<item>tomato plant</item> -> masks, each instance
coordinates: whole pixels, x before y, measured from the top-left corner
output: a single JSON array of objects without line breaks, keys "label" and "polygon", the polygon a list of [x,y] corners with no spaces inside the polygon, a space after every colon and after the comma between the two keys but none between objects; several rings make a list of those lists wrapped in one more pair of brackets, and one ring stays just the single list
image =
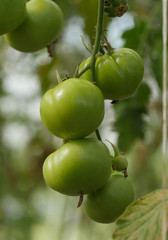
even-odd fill
[{"label": "tomato plant", "polygon": [[109,223],[114,221],[123,213],[125,209],[134,199],[134,193],[132,185],[128,179],[121,175],[117,174],[112,174],[110,178],[106,184],[100,189],[99,190],[88,195],[85,200],[83,204],[83,207],[84,211],[88,217],[97,222],[104,223]]},{"label": "tomato plant", "polygon": [[103,119],[104,115],[104,101],[103,96],[99,88],[92,83],[86,80],[80,80],[73,78],[62,82],[54,88],[47,91],[43,97],[41,103],[40,114],[41,112],[41,117],[46,127],[55,135],[66,140],[80,138],[84,137],[90,134],[99,126]]},{"label": "tomato plant", "polygon": [[27,2],[26,6],[27,10],[27,16],[25,20],[18,28],[11,32],[5,35],[6,41],[14,48],[22,52],[33,52],[45,47],[46,47],[54,41],[60,32],[62,28],[63,24],[63,17],[62,12],[58,5],[54,2],[49,0],[32,0]]},{"label": "tomato plant", "polygon": [[[80,196],[78,206],[82,204],[83,194],[88,194],[84,202],[83,207],[84,211],[92,220],[102,223],[109,223],[114,221],[123,213],[126,208],[134,199],[134,194],[133,187],[128,179],[127,171],[128,163],[126,157],[119,154],[114,146],[115,157],[111,157],[110,152],[102,140],[98,128],[102,122],[104,117],[104,99],[113,100],[113,103],[127,98],[136,92],[142,81],[144,70],[144,65],[140,56],[133,50],[129,48],[123,48],[116,50],[110,46],[106,37],[102,38],[103,28],[103,19],[104,13],[110,17],[122,16],[128,9],[127,0],[99,0],[97,24],[95,42],[90,57],[81,63],[76,69],[72,77],[68,78],[60,79],[59,73],[57,76],[59,84],[55,87],[47,91],[42,98],[40,108],[41,118],[46,128],[54,135],[62,139],[63,143],[61,147],[47,157],[43,165],[43,175],[45,180],[49,187],[60,193],[72,196]],[[26,2],[26,9],[24,1],[23,19],[20,15],[20,12],[16,13],[17,26],[11,27],[10,31],[4,37],[12,47],[22,52],[33,52],[45,47],[49,49],[62,29],[63,23],[63,18],[62,11],[54,1],[48,0],[31,0]],[[94,130],[98,139],[84,138],[94,132]],[[4,22],[4,27],[9,26],[8,22]],[[7,31],[0,27],[1,32]],[[1,1],[0,6],[6,6]],[[17,5],[18,9],[22,5]],[[22,2],[18,0],[18,4]],[[5,20],[5,16],[1,18]]]},{"label": "tomato plant", "polygon": [[26,5],[25,0],[2,0],[4,1],[0,1],[0,35],[4,34],[8,32],[12,31],[20,25],[24,20],[26,16]]},{"label": "tomato plant", "polygon": [[111,170],[111,158],[109,152],[107,148],[101,141],[94,139],[82,139],[78,140],[73,140],[65,144],[55,152],[48,156],[44,163],[43,169],[43,173],[45,180],[49,186],[55,190],[64,194],[71,195],[78,195],[83,192],[83,194],[92,192],[103,186],[107,181],[110,176]]},{"label": "tomato plant", "polygon": [[[95,81],[99,87],[101,89],[105,99],[118,100],[127,98],[133,94],[137,90],[140,85],[142,81],[143,76],[144,68],[143,62],[139,55],[134,51],[130,49],[125,48],[121,48],[109,54],[102,55],[98,55],[96,59],[95,71],[96,71],[95,77]],[[88,70],[80,77],[86,79],[91,80],[91,72],[92,71]],[[91,59],[90,57],[80,64],[80,70],[90,63]]]}]

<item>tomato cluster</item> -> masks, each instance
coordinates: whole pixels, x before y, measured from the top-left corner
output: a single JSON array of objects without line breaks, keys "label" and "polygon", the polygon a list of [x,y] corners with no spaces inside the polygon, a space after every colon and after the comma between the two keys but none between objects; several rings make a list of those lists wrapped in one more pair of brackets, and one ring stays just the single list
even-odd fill
[{"label": "tomato cluster", "polygon": [[[40,111],[41,117],[44,124],[49,131],[56,136],[63,139],[63,145],[56,151],[48,156],[44,162],[43,169],[44,178],[47,184],[53,189],[63,194],[74,196],[80,196],[79,206],[84,194],[88,194],[83,203],[83,208],[85,212],[92,220],[103,223],[108,223],[112,222],[122,214],[125,209],[134,199],[134,194],[132,186],[127,177],[127,171],[128,163],[126,158],[116,150],[116,148],[112,145],[115,154],[112,158],[107,146],[100,140],[87,137],[97,129],[103,120],[104,116],[104,100],[108,99],[116,102],[129,97],[137,90],[142,80],[144,70],[144,66],[141,58],[136,52],[130,49],[123,48],[104,53],[100,53],[95,56],[94,74],[93,67],[91,63],[93,56],[87,59],[80,64],[77,73],[77,77],[64,80],[54,88],[47,91],[44,95],[41,102]],[[51,0],[31,0],[26,3],[25,0],[4,0],[0,2],[0,35],[5,34],[5,38],[12,47],[22,52],[34,52],[51,44],[56,38],[62,29],[63,21],[63,16],[61,11],[57,4]],[[127,10],[127,5],[126,0],[106,0],[104,10],[107,15],[111,17],[120,16]],[[79,74],[80,70],[83,74]]]},{"label": "tomato cluster", "polygon": [[63,17],[62,12],[58,5],[54,1],[50,0],[31,0],[26,3],[25,0],[4,0],[0,2],[0,35],[5,34],[5,38],[9,45],[15,49],[22,52],[32,52],[37,51],[51,44],[56,38],[60,32],[62,28],[63,24]]},{"label": "tomato cluster", "polygon": [[[56,136],[62,138],[65,142],[62,147],[47,157],[43,166],[43,175],[46,182],[51,188],[63,194],[74,196],[83,196],[83,194],[87,194],[83,204],[84,211],[92,220],[103,223],[107,223],[112,222],[121,215],[124,210],[134,199],[134,194],[132,186],[127,177],[127,171],[128,163],[126,157],[119,153],[113,144],[114,154],[113,158],[105,144],[99,140],[86,137],[97,129],[103,120],[104,114],[104,99],[119,100],[126,98],[133,94],[138,88],[142,80],[144,67],[140,57],[134,50],[122,48],[109,54],[99,55],[96,57],[95,70],[95,81],[92,83],[91,69],[85,71],[83,75],[79,78],[72,78],[64,80],[54,88],[47,91],[42,98],[40,110],[42,120],[47,129]],[[90,64],[91,58],[89,58],[79,65],[79,71],[83,71],[84,68]]]}]

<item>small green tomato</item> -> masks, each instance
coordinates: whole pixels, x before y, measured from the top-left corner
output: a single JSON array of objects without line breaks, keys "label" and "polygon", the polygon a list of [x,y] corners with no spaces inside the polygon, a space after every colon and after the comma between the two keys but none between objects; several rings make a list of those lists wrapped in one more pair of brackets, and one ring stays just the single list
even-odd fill
[{"label": "small green tomato", "polygon": [[112,166],[114,170],[118,171],[122,171],[126,170],[128,166],[128,162],[126,157],[121,155],[118,156],[113,158],[112,161]]}]

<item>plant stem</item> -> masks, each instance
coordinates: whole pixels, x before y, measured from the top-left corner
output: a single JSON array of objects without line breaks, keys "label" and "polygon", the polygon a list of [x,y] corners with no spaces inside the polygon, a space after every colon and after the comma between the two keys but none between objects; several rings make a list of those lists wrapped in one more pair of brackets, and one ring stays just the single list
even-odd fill
[{"label": "plant stem", "polygon": [[[92,78],[92,82],[95,82],[95,67],[96,59],[96,55],[98,52],[100,48],[101,36],[102,36],[103,28],[103,24],[104,8],[104,0],[97,0],[99,1],[98,8],[97,24],[96,29],[96,36],[93,50],[92,55],[90,67],[91,69]],[[97,128],[95,132],[97,137],[100,141],[102,141],[101,136],[98,129]]]},{"label": "plant stem", "polygon": [[85,65],[85,69],[84,67],[81,71],[78,72],[78,76],[79,78],[82,74],[83,76],[83,73],[87,71],[89,69],[91,69],[89,68],[91,67],[89,63],[86,67]]},{"label": "plant stem", "polygon": [[96,31],[96,37],[93,50],[92,54],[91,63],[92,80],[92,82],[95,82],[95,69],[96,55],[98,52],[100,47],[100,43],[103,29],[103,24],[104,8],[104,0],[97,0],[99,1],[98,10],[97,22]]}]

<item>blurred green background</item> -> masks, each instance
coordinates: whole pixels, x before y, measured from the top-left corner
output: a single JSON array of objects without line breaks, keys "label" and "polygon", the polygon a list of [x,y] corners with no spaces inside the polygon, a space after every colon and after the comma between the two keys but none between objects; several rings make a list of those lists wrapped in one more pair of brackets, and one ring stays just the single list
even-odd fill
[{"label": "blurred green background", "polygon": [[[78,201],[78,197],[66,197],[48,188],[43,180],[42,171],[42,166],[46,157],[61,145],[61,141],[46,130],[40,118],[39,107],[43,93],[57,84],[56,75],[56,69],[64,79],[65,75],[72,76],[77,65],[89,55],[82,43],[81,35],[88,46],[92,45],[94,40],[97,11],[97,0],[55,0],[61,8],[65,17],[64,28],[55,46],[55,58],[51,59],[45,49],[33,54],[26,54],[16,51],[8,46],[2,37],[0,37],[0,240],[88,240],[111,240],[112,232],[115,224],[100,224],[92,222],[83,214],[82,209],[77,209],[76,206]],[[121,152],[125,152],[129,162],[128,175],[133,184],[137,198],[156,189],[161,188],[162,180],[162,51],[162,24],[161,1],[147,0],[129,0],[129,11],[121,18],[110,19],[105,16],[104,21],[104,30],[109,41],[114,48],[127,47],[134,49],[140,54],[144,61],[145,71],[143,82],[138,92],[130,98],[112,106],[110,101],[106,101],[106,114],[100,129],[103,140],[107,139],[118,146]]]}]

